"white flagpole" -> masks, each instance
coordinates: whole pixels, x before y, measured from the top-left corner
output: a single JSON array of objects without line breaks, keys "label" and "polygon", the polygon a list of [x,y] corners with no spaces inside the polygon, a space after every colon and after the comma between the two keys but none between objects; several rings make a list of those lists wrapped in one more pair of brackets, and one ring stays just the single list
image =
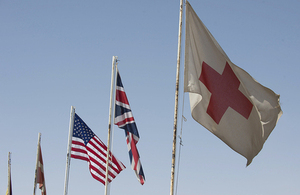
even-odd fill
[{"label": "white flagpole", "polygon": [[70,118],[69,129],[69,136],[68,141],[67,154],[66,165],[65,180],[64,191],[64,195],[67,195],[68,191],[69,174],[70,165],[71,155],[71,151],[72,139],[74,124],[75,111],[75,107],[71,106]]},{"label": "white flagpole", "polygon": [[41,133],[38,133],[38,139],[37,150],[36,165],[35,172],[34,187],[33,195],[35,195],[37,182],[37,172],[38,166],[39,156],[40,142],[41,137]]},{"label": "white flagpole", "polygon": [[175,159],[176,153],[176,148],[177,130],[177,126],[178,106],[178,102],[179,86],[179,82],[180,64],[181,46],[182,26],[183,5],[183,0],[180,0],[180,5],[179,24],[178,43],[177,63],[176,83],[175,100],[174,118],[173,135],[173,139],[172,158],[171,179],[170,190],[170,195],[173,195],[174,193],[174,187],[175,163],[176,157]]},{"label": "white flagpole", "polygon": [[112,107],[113,109],[113,98],[115,82],[115,76],[117,61],[118,57],[117,56],[113,56],[112,62],[112,66],[111,83],[110,99],[109,116],[108,134],[107,148],[107,152],[106,169],[105,187],[105,195],[109,194],[108,193],[108,184],[109,162],[110,154],[109,156],[110,148],[111,130],[111,129],[113,118],[112,116],[113,112]]}]

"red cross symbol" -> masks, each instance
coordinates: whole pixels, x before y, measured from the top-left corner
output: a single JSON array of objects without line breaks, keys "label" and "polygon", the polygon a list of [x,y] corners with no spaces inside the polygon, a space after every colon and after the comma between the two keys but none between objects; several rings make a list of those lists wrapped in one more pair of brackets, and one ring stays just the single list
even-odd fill
[{"label": "red cross symbol", "polygon": [[216,71],[204,62],[202,64],[202,71],[199,79],[207,88],[211,92],[211,96],[209,104],[207,109],[207,113],[211,116],[214,121],[218,124],[226,111],[228,107],[230,107],[247,119],[249,118],[253,105],[245,95],[239,90],[240,82],[231,68],[227,61],[225,67],[225,69],[221,75]]}]

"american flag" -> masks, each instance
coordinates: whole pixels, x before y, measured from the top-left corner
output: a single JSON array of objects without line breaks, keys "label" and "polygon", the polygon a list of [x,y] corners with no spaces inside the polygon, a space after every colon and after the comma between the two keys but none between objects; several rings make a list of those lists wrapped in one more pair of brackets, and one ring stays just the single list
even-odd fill
[{"label": "american flag", "polygon": [[[71,156],[72,158],[84,160],[88,162],[90,172],[93,178],[99,181],[105,185],[106,169],[107,147],[93,132],[75,112],[74,126],[73,131],[72,141]],[[110,167],[109,171],[108,182],[111,182],[122,170],[126,168],[121,161],[116,158],[110,152]]]},{"label": "american flag", "polygon": [[136,145],[139,139],[139,135],[135,121],[132,114],[128,100],[123,87],[119,72],[117,72],[116,96],[115,107],[115,119],[114,123],[120,128],[124,129],[125,131],[126,140],[129,153],[129,156],[132,169],[134,170],[139,181],[143,186],[145,179],[145,178],[140,160],[140,158]]}]

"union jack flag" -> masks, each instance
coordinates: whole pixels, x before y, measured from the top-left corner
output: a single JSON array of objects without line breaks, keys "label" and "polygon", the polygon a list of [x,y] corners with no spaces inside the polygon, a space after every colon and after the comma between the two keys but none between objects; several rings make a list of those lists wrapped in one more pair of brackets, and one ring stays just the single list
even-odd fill
[{"label": "union jack flag", "polygon": [[136,145],[139,139],[139,135],[135,121],[133,117],[127,97],[123,87],[120,75],[118,71],[117,72],[116,97],[115,106],[115,118],[114,123],[120,128],[124,129],[125,131],[126,140],[129,153],[129,156],[132,169],[135,171],[137,178],[142,185],[144,184],[145,178],[140,160],[140,158]]}]

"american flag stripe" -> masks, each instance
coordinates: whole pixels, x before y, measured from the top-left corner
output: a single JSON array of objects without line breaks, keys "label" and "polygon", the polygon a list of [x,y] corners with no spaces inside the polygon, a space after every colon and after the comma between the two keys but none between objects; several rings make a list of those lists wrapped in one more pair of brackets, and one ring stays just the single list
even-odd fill
[{"label": "american flag stripe", "polygon": [[[98,151],[102,151],[100,150],[104,148],[100,148],[94,146],[96,145],[92,143],[96,140],[92,139],[87,145],[86,150],[83,150],[85,155],[81,156],[82,153],[79,153],[76,157],[72,155],[71,157],[80,159],[88,161],[90,164],[90,170],[95,173],[96,178],[98,179],[100,178],[105,181],[106,167],[106,154],[104,157],[103,152],[103,151],[99,153]],[[109,179],[110,182],[119,172],[115,165],[115,164],[110,163],[111,166],[109,167],[111,168],[109,174],[111,176]],[[82,151],[82,149],[81,149],[78,151]]]},{"label": "american flag stripe", "polygon": [[117,72],[116,98],[115,105],[115,116],[114,123],[120,128],[124,129],[125,131],[126,140],[128,149],[131,166],[135,173],[138,179],[143,186],[145,179],[145,178],[140,160],[140,158],[136,145],[139,139],[139,135],[134,118],[132,114],[128,100],[125,92],[124,89],[119,72]]},{"label": "american flag stripe", "polygon": [[[72,139],[71,156],[73,158],[83,160],[88,162],[90,172],[93,178],[99,181],[104,184],[105,184],[106,167],[107,149],[105,145],[92,131],[75,112],[74,126]],[[122,162],[117,159],[110,153],[111,158],[110,163],[110,167],[109,171],[108,182],[111,182],[125,167]]]}]

